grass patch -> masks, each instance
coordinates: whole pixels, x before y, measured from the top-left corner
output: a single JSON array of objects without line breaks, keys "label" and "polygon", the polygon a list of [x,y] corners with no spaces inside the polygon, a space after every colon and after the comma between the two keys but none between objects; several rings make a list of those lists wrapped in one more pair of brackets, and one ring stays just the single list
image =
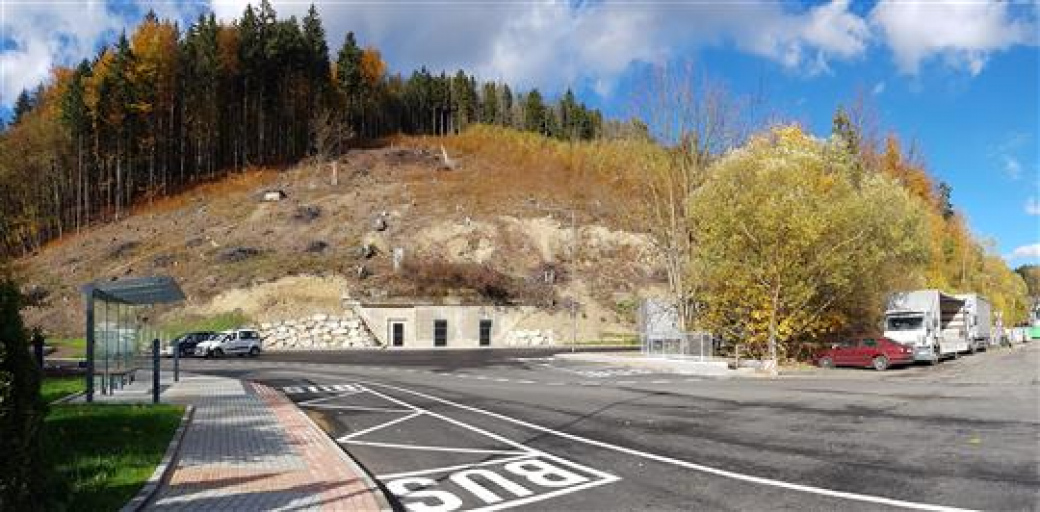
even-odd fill
[{"label": "grass patch", "polygon": [[179,336],[184,333],[200,331],[216,331],[216,332],[238,328],[250,324],[250,319],[245,315],[238,312],[229,312],[207,317],[184,317],[171,319],[163,323],[161,330],[173,337]]},{"label": "grass patch", "polygon": [[56,495],[65,497],[65,504],[77,510],[118,510],[132,498],[150,476],[161,459],[180,421],[184,407],[168,405],[130,405],[95,404],[91,405],[52,405],[44,424],[44,447],[47,460],[53,469]]},{"label": "grass patch", "polygon": [[50,403],[60,398],[84,391],[85,389],[85,378],[82,376],[70,376],[68,377],[47,377],[42,381],[40,394],[45,403]]},{"label": "grass patch", "polygon": [[86,346],[86,340],[83,338],[52,338],[45,341],[45,345],[55,347],[57,353],[60,357],[67,358],[85,358]]}]

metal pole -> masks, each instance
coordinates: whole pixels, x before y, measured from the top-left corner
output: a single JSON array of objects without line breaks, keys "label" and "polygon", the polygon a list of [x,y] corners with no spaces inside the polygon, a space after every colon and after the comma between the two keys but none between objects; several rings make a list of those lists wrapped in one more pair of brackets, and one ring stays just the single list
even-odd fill
[{"label": "metal pole", "polygon": [[86,322],[86,329],[85,333],[86,343],[86,389],[85,398],[88,403],[93,401],[94,389],[94,369],[95,347],[95,334],[94,330],[95,316],[94,290],[91,287],[87,293],[85,310]]},{"label": "metal pole", "polygon": [[160,341],[157,337],[152,340],[152,346],[153,380],[152,393],[153,403],[158,404],[159,402],[160,386],[160,378],[159,353]]},{"label": "metal pole", "polygon": [[174,382],[179,382],[179,359],[181,351],[179,343],[172,346],[173,354],[173,358]]},{"label": "metal pole", "polygon": [[[571,261],[572,275],[576,274],[576,253],[577,239],[576,216],[576,211],[572,207],[571,214],[571,224],[572,238],[570,259]],[[575,352],[576,348],[577,326],[577,304],[576,300],[572,299],[571,308],[572,324],[571,353]]]},{"label": "metal pole", "polygon": [[109,369],[110,333],[111,330],[109,322],[109,301],[104,301],[104,322],[105,327],[104,336],[104,374],[102,382],[102,394],[111,394],[110,384],[109,380],[110,376]]}]

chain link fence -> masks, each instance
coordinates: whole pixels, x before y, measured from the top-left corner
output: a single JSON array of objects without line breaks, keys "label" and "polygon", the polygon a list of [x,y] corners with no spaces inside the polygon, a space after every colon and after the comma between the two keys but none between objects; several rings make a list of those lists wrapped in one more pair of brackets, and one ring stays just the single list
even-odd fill
[{"label": "chain link fence", "polygon": [[643,354],[650,357],[661,357],[704,361],[713,360],[716,356],[716,349],[713,337],[708,333],[703,332],[681,333],[675,333],[664,335],[643,332],[641,336],[641,344]]}]

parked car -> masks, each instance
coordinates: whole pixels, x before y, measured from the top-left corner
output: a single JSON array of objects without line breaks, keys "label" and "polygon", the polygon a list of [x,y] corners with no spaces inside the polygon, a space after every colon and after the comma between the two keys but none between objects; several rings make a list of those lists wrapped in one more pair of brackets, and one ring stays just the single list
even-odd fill
[{"label": "parked car", "polygon": [[201,342],[210,339],[218,333],[210,331],[193,332],[185,333],[171,341],[167,346],[162,349],[162,355],[165,357],[173,357],[174,353],[174,347],[178,347],[180,351],[179,356],[186,357],[194,354],[197,345]]},{"label": "parked car", "polygon": [[233,354],[241,356],[247,355],[256,357],[262,350],[262,343],[258,332],[253,329],[236,329],[221,332],[216,336],[201,342],[196,346],[195,355],[206,357],[220,357]]},{"label": "parked car", "polygon": [[902,365],[914,363],[914,352],[912,346],[902,344],[888,338],[876,336],[864,336],[847,338],[835,343],[828,349],[818,354],[815,358],[816,365],[825,368],[832,368],[838,366],[872,367],[877,370],[882,371],[894,365]]}]

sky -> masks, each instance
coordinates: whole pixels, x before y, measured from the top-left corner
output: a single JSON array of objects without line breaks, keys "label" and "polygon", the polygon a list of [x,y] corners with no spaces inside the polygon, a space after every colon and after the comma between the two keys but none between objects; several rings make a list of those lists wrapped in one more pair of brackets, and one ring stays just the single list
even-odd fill
[{"label": "sky", "polygon": [[[419,0],[393,2],[366,0],[316,1],[334,53],[348,30],[356,33],[361,44],[377,46],[392,71],[407,73],[423,64],[433,70],[467,70],[486,80],[502,80],[522,88],[537,87],[551,97],[571,87],[582,100],[612,116],[627,117],[633,112],[635,91],[654,67],[688,68],[739,95],[751,96],[770,113],[802,123],[816,135],[827,136],[835,107],[859,101],[867,105],[879,127],[915,144],[932,175],[952,185],[954,205],[968,218],[972,230],[1012,265],[1040,262],[1040,34],[1040,2],[986,0],[905,0],[793,2],[651,0],[542,2]],[[213,11],[223,21],[240,17],[248,0],[0,0],[0,114],[6,116],[19,91],[45,80],[52,66],[74,64],[132,28],[148,10],[186,25],[201,12]],[[304,15],[311,1],[271,0],[280,17]]]}]

